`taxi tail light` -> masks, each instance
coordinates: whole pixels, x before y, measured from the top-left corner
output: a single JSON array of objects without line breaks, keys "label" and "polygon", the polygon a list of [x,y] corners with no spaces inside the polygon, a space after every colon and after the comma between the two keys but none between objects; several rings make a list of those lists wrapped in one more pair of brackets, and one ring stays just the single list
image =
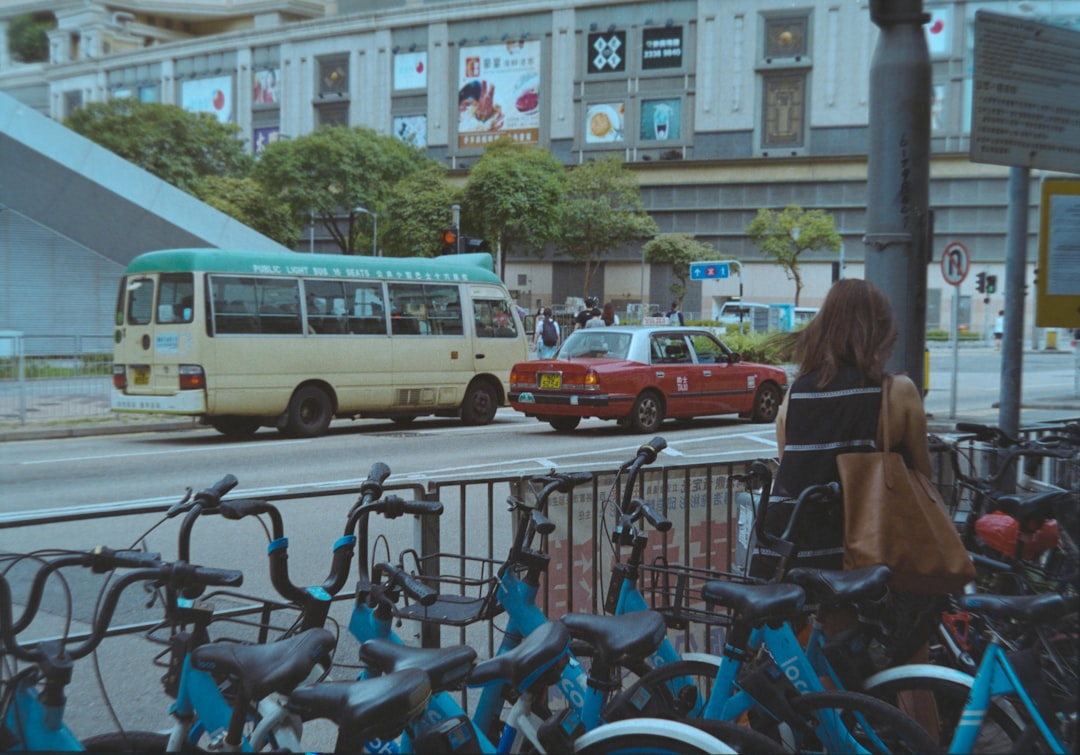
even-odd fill
[{"label": "taxi tail light", "polygon": [[122,365],[113,364],[113,371],[112,380],[114,388],[121,390],[125,390],[127,387],[126,366]]},{"label": "taxi tail light", "polygon": [[179,365],[179,386],[181,390],[202,389],[206,387],[205,375],[202,367],[198,365],[182,365]]}]

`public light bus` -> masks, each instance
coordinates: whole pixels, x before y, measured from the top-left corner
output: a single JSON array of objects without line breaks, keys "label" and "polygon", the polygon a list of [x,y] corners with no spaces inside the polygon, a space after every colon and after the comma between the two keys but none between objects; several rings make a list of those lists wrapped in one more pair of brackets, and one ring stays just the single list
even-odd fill
[{"label": "public light bus", "polygon": [[120,283],[117,305],[111,409],[116,412],[192,415],[230,436],[247,436],[266,425],[292,436],[311,437],[324,433],[333,418],[388,418],[403,424],[423,415],[458,416],[467,424],[482,425],[491,422],[498,407],[506,403],[510,366],[529,357],[527,342],[517,310],[501,280],[494,274],[491,255],[483,253],[426,258],[362,257],[282,252],[267,253],[208,249],[179,249],[143,253],[129,264]]}]

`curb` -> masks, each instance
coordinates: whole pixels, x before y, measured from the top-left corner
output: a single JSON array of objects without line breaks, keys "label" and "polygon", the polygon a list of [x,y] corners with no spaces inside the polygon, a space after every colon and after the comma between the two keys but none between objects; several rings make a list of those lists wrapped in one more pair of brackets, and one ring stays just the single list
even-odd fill
[{"label": "curb", "polygon": [[156,433],[210,429],[193,422],[160,422],[140,424],[115,424],[60,426],[37,428],[24,428],[4,431],[0,429],[0,442],[56,439],[142,433],[152,432]]}]

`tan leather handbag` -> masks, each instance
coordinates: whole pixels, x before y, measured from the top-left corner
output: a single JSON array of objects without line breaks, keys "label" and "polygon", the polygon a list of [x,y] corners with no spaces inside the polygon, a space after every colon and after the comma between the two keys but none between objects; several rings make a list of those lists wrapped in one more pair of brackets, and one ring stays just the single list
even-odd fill
[{"label": "tan leather handbag", "polygon": [[844,508],[844,568],[851,569],[876,564],[887,564],[892,572],[890,588],[902,592],[933,595],[958,592],[975,577],[975,569],[935,485],[922,473],[907,467],[901,454],[889,450],[888,395],[892,379],[888,375],[882,383],[882,400],[879,426],[884,442],[882,451],[841,454],[837,458]]}]

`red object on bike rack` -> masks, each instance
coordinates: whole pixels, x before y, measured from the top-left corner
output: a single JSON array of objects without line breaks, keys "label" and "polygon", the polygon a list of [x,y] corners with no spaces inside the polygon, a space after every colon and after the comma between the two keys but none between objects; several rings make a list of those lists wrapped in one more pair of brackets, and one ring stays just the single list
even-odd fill
[{"label": "red object on bike rack", "polygon": [[1029,532],[1022,532],[1019,521],[1005,513],[992,513],[979,518],[976,524],[976,533],[987,545],[1007,556],[1028,559],[1035,558],[1045,551],[1056,548],[1059,543],[1060,534],[1057,522],[1053,519],[1045,520],[1037,530]]}]

